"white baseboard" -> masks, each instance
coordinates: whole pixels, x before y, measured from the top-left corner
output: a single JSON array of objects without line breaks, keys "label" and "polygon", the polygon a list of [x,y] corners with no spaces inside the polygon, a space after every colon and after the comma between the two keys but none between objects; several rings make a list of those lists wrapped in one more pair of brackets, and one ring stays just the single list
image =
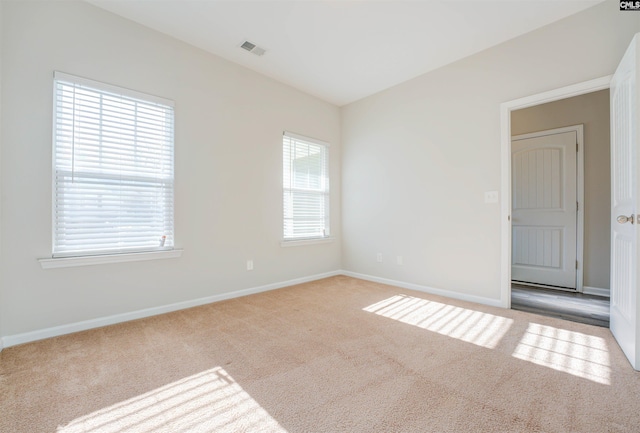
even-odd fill
[{"label": "white baseboard", "polygon": [[[0,349],[44,339],[86,330],[115,324],[185,309],[216,302],[263,292],[304,283],[338,275],[343,275],[417,291],[501,308],[500,300],[472,295],[410,283],[343,270],[339,270],[265,285],[172,304],[87,320],[24,333],[7,336],[0,338]],[[607,292],[604,296],[608,296],[608,290],[593,288],[588,288],[600,293]]]},{"label": "white baseboard", "polygon": [[610,290],[608,289],[593,287],[587,286],[583,286],[583,293],[585,294],[598,296],[610,298]]},{"label": "white baseboard", "polygon": [[304,283],[342,274],[340,270],[274,283],[252,288],[245,289],[167,305],[140,310],[57,326],[29,332],[7,336],[0,338],[0,349],[48,338],[105,326],[152,316],[225,300],[249,295]]},{"label": "white baseboard", "polygon": [[497,307],[503,307],[499,299],[495,299],[471,295],[461,293],[447,290],[434,288],[426,286],[394,280],[343,270],[341,273],[347,276],[394,286],[417,291],[451,298],[466,301]]}]

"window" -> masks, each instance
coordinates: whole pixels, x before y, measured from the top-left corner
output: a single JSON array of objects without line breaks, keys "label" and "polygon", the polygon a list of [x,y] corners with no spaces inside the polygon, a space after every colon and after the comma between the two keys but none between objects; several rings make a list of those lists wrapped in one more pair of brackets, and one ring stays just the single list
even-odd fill
[{"label": "window", "polygon": [[171,101],[56,72],[54,76],[54,162],[53,257],[66,257],[171,250],[174,244],[173,213],[174,155],[174,113]]},{"label": "window", "polygon": [[299,240],[325,238],[329,236],[329,205],[328,144],[320,141],[285,132],[283,138],[283,205],[284,215],[283,234],[284,240]]}]

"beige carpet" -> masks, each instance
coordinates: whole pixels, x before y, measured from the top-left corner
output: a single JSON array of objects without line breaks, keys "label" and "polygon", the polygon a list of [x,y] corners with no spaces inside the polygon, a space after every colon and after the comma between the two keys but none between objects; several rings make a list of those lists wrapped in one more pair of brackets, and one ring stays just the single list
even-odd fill
[{"label": "beige carpet", "polygon": [[340,276],[266,293],[5,349],[0,355],[0,429],[2,433],[246,432],[640,432],[640,374],[632,370],[607,329],[524,313],[476,305]]}]

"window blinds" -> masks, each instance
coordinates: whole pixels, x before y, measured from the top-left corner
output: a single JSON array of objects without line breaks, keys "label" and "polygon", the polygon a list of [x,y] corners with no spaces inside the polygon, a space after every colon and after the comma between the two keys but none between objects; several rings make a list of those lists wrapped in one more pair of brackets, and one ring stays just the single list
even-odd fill
[{"label": "window blinds", "polygon": [[164,250],[173,248],[174,119],[173,102],[56,72],[54,76],[54,165],[53,256],[58,257]]},{"label": "window blinds", "polygon": [[285,132],[283,136],[283,198],[284,224],[283,231],[285,240],[296,240],[320,238],[329,236],[329,187],[328,164],[328,144],[308,138]]}]

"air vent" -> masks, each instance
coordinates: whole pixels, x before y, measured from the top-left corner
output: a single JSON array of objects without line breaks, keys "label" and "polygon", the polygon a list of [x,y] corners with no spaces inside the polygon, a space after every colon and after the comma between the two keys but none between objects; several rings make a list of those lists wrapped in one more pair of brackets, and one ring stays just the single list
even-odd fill
[{"label": "air vent", "polygon": [[256,45],[248,41],[244,41],[244,43],[242,43],[241,48],[242,48],[248,51],[252,51],[256,46]]},{"label": "air vent", "polygon": [[266,51],[266,50],[260,47],[259,47],[253,43],[246,40],[240,45],[241,48],[254,54],[258,56],[262,56]]}]

